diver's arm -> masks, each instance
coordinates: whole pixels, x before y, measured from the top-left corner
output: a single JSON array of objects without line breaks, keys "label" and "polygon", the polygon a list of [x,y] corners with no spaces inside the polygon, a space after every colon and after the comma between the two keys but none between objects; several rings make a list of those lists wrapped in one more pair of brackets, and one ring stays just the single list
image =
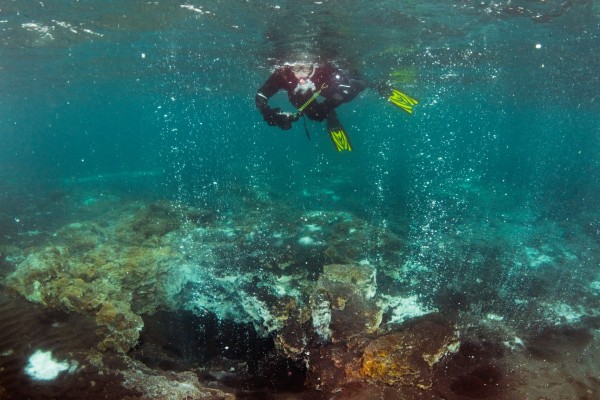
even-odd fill
[{"label": "diver's arm", "polygon": [[282,76],[282,71],[277,71],[272,74],[262,86],[257,91],[255,99],[256,105],[259,110],[264,117],[270,114],[275,110],[268,105],[268,100],[279,91],[285,89],[285,82]]},{"label": "diver's arm", "polygon": [[268,103],[268,99],[278,92],[280,90],[284,88],[281,81],[281,77],[279,72],[274,72],[267,80],[259,89],[255,97],[256,106],[266,120],[267,116],[273,113],[274,109],[271,109]]},{"label": "diver's arm", "polygon": [[255,97],[255,102],[258,109],[267,123],[272,126],[277,126],[285,130],[290,129],[293,121],[298,120],[298,116],[288,113],[282,112],[280,108],[271,108],[268,103],[269,98],[271,97],[280,90],[284,88],[285,81],[283,79],[281,71],[274,72],[260,89],[259,89]]}]

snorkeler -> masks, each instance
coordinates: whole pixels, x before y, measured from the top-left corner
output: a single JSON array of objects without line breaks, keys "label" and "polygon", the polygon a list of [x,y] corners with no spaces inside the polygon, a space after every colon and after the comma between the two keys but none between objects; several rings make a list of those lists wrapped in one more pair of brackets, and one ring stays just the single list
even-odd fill
[{"label": "snorkeler", "polygon": [[[337,118],[335,108],[354,99],[360,93],[369,86],[367,82],[354,76],[350,76],[331,64],[318,65],[310,63],[296,63],[294,64],[287,64],[275,70],[267,80],[259,89],[255,98],[257,107],[268,124],[286,130],[292,127],[293,122],[298,121],[301,116],[307,116],[310,120],[321,121],[327,119],[328,131],[338,151],[347,150],[352,150],[347,134]],[[280,90],[286,90],[290,101],[299,111],[295,113],[284,112],[279,108],[271,108],[267,101]],[[394,89],[389,98],[391,102],[408,112],[412,112],[398,103],[399,95],[405,96],[407,99],[399,99],[403,102],[407,100],[411,102],[410,107],[418,102]],[[316,99],[320,96],[325,99],[320,102]],[[306,129],[307,136],[310,137]]]},{"label": "snorkeler", "polygon": [[[256,104],[263,116],[264,120],[272,126],[277,126],[285,130],[290,129],[293,122],[297,121],[302,114],[313,120],[323,121],[334,108],[353,99],[368,86],[366,81],[347,77],[342,71],[329,64],[322,65],[302,64],[284,65],[276,70],[268,79],[258,91],[256,95]],[[282,112],[280,108],[270,108],[267,100],[280,90],[287,91],[289,100],[300,112],[292,113]],[[321,102],[316,101],[316,94],[322,96],[325,100]]]}]

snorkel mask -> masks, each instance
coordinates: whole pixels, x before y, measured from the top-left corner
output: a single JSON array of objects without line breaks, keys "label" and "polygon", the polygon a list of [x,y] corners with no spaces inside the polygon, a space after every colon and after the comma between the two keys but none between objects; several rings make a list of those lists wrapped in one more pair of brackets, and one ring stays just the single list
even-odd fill
[{"label": "snorkel mask", "polygon": [[291,67],[291,71],[301,84],[303,84],[308,81],[314,72],[314,67],[310,64],[293,64]]}]

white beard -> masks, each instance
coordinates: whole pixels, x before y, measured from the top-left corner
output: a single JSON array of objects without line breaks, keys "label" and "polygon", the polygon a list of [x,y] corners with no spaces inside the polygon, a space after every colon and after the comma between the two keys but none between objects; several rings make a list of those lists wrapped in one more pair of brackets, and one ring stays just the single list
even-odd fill
[{"label": "white beard", "polygon": [[301,93],[299,94],[304,94],[310,90],[314,92],[316,89],[315,85],[310,79],[306,79],[304,83],[298,83],[298,84],[294,90],[294,94]]}]

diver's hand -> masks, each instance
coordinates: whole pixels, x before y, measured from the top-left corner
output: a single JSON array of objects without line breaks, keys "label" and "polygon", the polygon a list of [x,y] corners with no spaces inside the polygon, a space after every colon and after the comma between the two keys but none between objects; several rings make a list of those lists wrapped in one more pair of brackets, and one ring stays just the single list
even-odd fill
[{"label": "diver's hand", "polygon": [[280,108],[275,108],[270,111],[264,118],[267,123],[272,126],[277,126],[284,130],[288,130],[292,127],[292,123],[299,119],[299,115],[286,112],[282,112]]},{"label": "diver's hand", "polygon": [[278,126],[283,130],[288,130],[292,127],[292,123],[298,120],[299,119],[299,115],[291,113],[286,112],[282,112],[277,115],[278,120],[278,124],[276,125]]}]

